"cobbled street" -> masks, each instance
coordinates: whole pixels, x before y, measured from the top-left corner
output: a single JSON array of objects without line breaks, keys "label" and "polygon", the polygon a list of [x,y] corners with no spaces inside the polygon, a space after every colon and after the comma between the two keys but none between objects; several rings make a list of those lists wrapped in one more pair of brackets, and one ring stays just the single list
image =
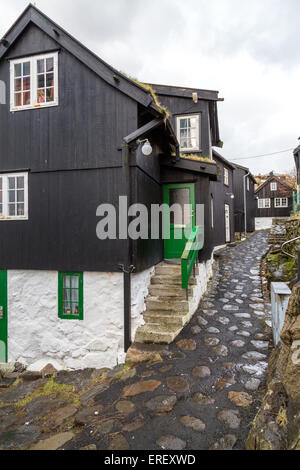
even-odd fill
[{"label": "cobbled street", "polygon": [[0,391],[0,448],[52,448],[73,449],[148,450],[244,449],[251,423],[255,416],[264,393],[265,377],[270,346],[270,332],[265,322],[270,319],[270,305],[264,302],[261,288],[260,269],[261,259],[268,249],[266,232],[258,232],[246,241],[225,249],[218,255],[214,278],[194,317],[173,344],[160,350],[162,360],[130,367],[120,367],[101,375],[102,371],[91,370],[59,373],[54,380],[44,378],[28,376],[3,379]]}]

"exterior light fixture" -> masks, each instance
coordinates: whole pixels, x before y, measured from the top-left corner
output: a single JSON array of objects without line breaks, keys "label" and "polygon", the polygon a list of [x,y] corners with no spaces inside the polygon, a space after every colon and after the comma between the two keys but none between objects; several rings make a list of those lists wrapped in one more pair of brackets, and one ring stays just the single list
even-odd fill
[{"label": "exterior light fixture", "polygon": [[235,199],[235,195],[232,193],[226,193],[227,196],[231,196],[230,197],[232,200]]},{"label": "exterior light fixture", "polygon": [[148,156],[150,156],[151,155],[153,150],[151,145],[148,139],[144,139],[146,140],[138,141],[139,146],[140,145],[143,144],[142,151],[143,155]]}]

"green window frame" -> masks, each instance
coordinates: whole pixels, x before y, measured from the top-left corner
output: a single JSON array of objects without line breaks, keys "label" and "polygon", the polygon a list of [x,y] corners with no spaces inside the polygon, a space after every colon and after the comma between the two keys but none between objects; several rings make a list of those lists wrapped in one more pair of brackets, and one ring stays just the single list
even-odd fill
[{"label": "green window frame", "polygon": [[60,319],[77,320],[83,320],[83,272],[59,272],[58,277],[58,315]]}]

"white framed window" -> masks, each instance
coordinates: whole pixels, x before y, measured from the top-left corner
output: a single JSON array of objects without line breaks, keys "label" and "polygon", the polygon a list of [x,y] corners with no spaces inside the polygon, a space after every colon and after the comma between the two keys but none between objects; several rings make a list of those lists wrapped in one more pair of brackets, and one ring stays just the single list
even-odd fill
[{"label": "white framed window", "polygon": [[224,184],[228,186],[229,186],[229,173],[228,169],[224,168]]},{"label": "white framed window", "polygon": [[271,186],[270,184],[271,188],[271,191],[277,191],[277,182],[271,182]]},{"label": "white framed window", "polygon": [[58,105],[58,52],[54,53],[18,59],[10,61],[10,112],[46,107]]},{"label": "white framed window", "polygon": [[271,199],[269,198],[265,199],[258,199],[258,208],[260,209],[271,208]]},{"label": "white framed window", "polygon": [[275,198],[275,208],[287,208],[288,206],[288,198]]},{"label": "white framed window", "polygon": [[247,179],[247,191],[250,191],[250,180],[248,176]]},{"label": "white framed window", "polygon": [[0,174],[0,221],[13,220],[28,220],[28,173],[11,173],[9,174]]},{"label": "white framed window", "polygon": [[212,195],[211,196],[211,227],[214,228],[214,199]]},{"label": "white framed window", "polygon": [[185,151],[200,151],[200,115],[186,115],[177,117],[177,136],[180,146],[180,150]]}]

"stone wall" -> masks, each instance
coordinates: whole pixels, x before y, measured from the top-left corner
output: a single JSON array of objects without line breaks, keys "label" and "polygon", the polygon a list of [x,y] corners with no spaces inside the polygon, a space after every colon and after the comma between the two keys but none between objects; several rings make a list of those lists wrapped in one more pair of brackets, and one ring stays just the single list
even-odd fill
[{"label": "stone wall", "polygon": [[[58,273],[53,271],[19,271],[8,271],[8,362],[20,362],[32,370],[38,370],[48,363],[52,363],[58,369],[69,369],[113,367],[125,361],[124,342],[123,273],[104,273],[84,272],[84,320],[63,320],[58,317]],[[132,338],[143,319],[141,313],[145,310],[144,300],[148,292],[148,286],[154,269],[143,272],[132,276]]]},{"label": "stone wall", "polygon": [[300,282],[294,288],[290,300],[284,325],[281,336],[281,342],[272,354],[269,365],[268,378],[268,388],[260,410],[255,419],[247,441],[246,448],[249,450],[300,450]]}]

